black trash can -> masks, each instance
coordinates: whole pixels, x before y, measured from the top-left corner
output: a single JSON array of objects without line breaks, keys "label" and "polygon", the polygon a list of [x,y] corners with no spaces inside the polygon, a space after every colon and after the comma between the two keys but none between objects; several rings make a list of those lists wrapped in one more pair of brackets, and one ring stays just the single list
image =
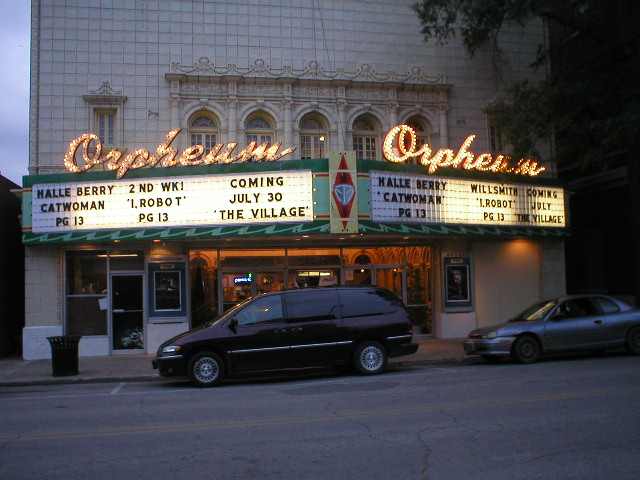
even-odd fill
[{"label": "black trash can", "polygon": [[78,346],[81,336],[55,336],[47,338],[51,346],[52,356],[52,371],[53,376],[70,376],[78,374]]}]

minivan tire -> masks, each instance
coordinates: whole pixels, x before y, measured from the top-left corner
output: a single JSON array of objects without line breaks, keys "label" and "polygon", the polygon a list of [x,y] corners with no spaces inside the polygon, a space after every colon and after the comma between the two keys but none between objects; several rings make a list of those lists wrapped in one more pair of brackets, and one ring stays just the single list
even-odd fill
[{"label": "minivan tire", "polygon": [[187,375],[190,381],[195,385],[199,387],[210,387],[218,385],[222,381],[224,369],[224,365],[222,360],[217,354],[210,352],[200,352],[192,357],[188,364],[187,371]]},{"label": "minivan tire", "polygon": [[388,356],[385,348],[380,343],[373,341],[367,341],[359,345],[354,354],[354,365],[357,371],[364,375],[373,375],[381,373],[385,370],[387,364]]}]

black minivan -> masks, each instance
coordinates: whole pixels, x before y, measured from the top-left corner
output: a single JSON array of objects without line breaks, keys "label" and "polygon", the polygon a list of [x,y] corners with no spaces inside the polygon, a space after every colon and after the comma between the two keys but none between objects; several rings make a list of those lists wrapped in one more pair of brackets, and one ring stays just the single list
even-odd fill
[{"label": "black minivan", "polygon": [[152,363],[162,376],[187,376],[195,386],[206,387],[219,384],[225,375],[250,371],[333,365],[353,365],[361,374],[370,375],[384,371],[388,358],[413,354],[419,346],[412,342],[412,327],[406,307],[393,293],[384,288],[372,286],[336,286],[332,287],[316,287],[272,292],[248,299],[203,326],[183,333],[163,343]]}]

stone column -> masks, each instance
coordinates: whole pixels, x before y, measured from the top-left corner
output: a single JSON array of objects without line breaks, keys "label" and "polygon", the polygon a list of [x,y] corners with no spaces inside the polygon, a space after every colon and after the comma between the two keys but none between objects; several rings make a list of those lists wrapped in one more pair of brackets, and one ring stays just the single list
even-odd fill
[{"label": "stone column", "polygon": [[338,151],[343,152],[347,149],[347,136],[346,113],[347,106],[346,95],[346,90],[344,86],[339,86],[337,89],[337,99],[338,121],[337,129],[338,141],[337,143]]},{"label": "stone column", "polygon": [[447,113],[449,108],[447,104],[439,104],[437,108],[439,121],[440,139],[441,143],[440,148],[449,148],[448,126],[447,117]]},{"label": "stone column", "polygon": [[391,88],[388,92],[388,117],[389,125],[387,125],[387,131],[398,125],[398,119],[397,114],[399,106],[397,99],[397,90]]},{"label": "stone column", "polygon": [[229,87],[227,103],[227,114],[228,122],[227,137],[222,143],[236,142],[240,144],[244,143],[237,138],[237,106],[238,102],[237,97],[237,83],[232,82],[227,86]]},{"label": "stone column", "polygon": [[171,117],[171,122],[170,129],[180,128],[184,127],[182,126],[180,119],[180,106],[181,102],[180,83],[185,77],[182,75],[178,75],[173,74],[167,75],[167,79],[170,81],[170,95]]},{"label": "stone column", "polygon": [[283,101],[284,123],[284,130],[283,147],[289,147],[293,145],[293,133],[292,110],[293,103],[292,96],[292,88],[291,84],[283,84]]},{"label": "stone column", "polygon": [[170,98],[171,112],[171,129],[180,128],[184,128],[180,121],[180,103],[181,103],[179,98]]}]

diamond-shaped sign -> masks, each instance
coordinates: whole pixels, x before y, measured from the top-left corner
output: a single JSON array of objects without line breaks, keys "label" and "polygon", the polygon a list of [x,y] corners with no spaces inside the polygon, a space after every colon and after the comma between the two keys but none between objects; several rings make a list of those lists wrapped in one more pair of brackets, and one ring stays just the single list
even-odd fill
[{"label": "diamond-shaped sign", "polygon": [[348,206],[354,198],[356,191],[355,186],[351,184],[337,184],[333,186],[333,191],[334,197],[337,203],[343,206]]}]

